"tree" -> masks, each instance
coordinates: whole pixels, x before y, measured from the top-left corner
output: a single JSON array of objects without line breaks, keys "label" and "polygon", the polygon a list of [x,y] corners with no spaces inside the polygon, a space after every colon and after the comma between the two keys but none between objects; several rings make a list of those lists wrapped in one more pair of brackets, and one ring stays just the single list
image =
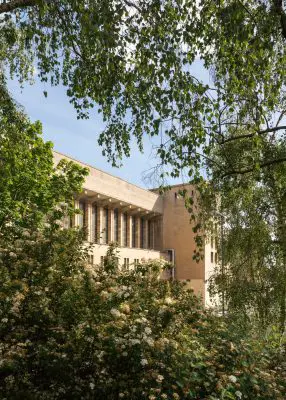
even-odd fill
[{"label": "tree", "polygon": [[[228,311],[241,314],[246,319],[257,319],[263,328],[273,324],[279,325],[282,333],[285,329],[286,315],[286,244],[285,240],[286,230],[286,163],[274,163],[261,169],[259,165],[252,171],[246,170],[238,174],[234,174],[230,177],[221,179],[220,170],[213,169],[213,188],[217,194],[211,208],[213,214],[218,207],[224,216],[223,237],[223,244],[220,240],[220,254],[223,254],[223,261],[226,268],[222,271],[220,264],[213,278],[214,292],[219,293],[224,292],[227,300]],[[218,148],[213,152],[214,159],[231,163],[234,169],[245,159],[252,161],[254,152],[262,153],[262,157],[274,160],[286,154],[285,141],[283,137],[262,138],[257,146],[254,142],[252,147],[242,134],[240,144],[229,141],[227,155]]]},{"label": "tree", "polygon": [[87,171],[72,162],[63,161],[56,166],[53,165],[52,143],[44,142],[41,136],[41,126],[39,122],[31,123],[24,113],[10,98],[4,86],[0,86],[0,164],[1,168],[0,181],[0,235],[7,238],[12,237],[8,240],[14,240],[16,233],[24,228],[31,229],[42,227],[51,220],[56,225],[63,215],[73,213],[73,194],[80,192]]},{"label": "tree", "polygon": [[[103,151],[114,164],[130,151],[129,143],[133,135],[142,149],[142,135],[161,135],[161,143],[158,147],[157,152],[164,174],[164,166],[169,165],[172,176],[178,176],[185,167],[191,178],[198,178],[209,161],[209,153],[214,142],[226,147],[223,127],[232,124],[245,127],[250,142],[253,137],[285,131],[285,126],[265,126],[265,117],[278,108],[285,112],[284,72],[285,60],[285,11],[281,0],[246,1],[242,0],[196,1],[120,0],[75,1],[12,0],[0,5],[2,50],[0,58],[7,68],[23,82],[31,76],[35,66],[41,79],[57,86],[61,81],[67,88],[67,94],[78,112],[78,118],[86,117],[90,108],[97,104],[107,124],[105,131],[100,136],[99,142],[103,147]],[[200,82],[191,70],[196,57],[200,57],[205,68],[213,71],[212,85]],[[270,162],[285,162],[284,158],[275,160],[257,160],[261,167]],[[227,110],[228,117],[221,119]]]}]

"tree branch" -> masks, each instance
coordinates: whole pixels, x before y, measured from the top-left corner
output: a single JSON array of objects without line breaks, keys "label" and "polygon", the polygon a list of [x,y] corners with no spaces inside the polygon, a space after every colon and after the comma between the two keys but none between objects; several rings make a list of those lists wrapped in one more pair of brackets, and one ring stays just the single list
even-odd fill
[{"label": "tree branch", "polygon": [[12,0],[7,3],[4,3],[0,4],[0,14],[9,12],[13,11],[18,8],[24,8],[32,6],[36,6],[39,2],[38,0]]},{"label": "tree branch", "polygon": [[282,35],[286,40],[286,15],[283,9],[283,0],[273,0],[274,10],[276,13],[276,14],[280,16],[280,21],[282,33]]},{"label": "tree branch", "polygon": [[132,7],[134,8],[139,12],[141,12],[141,10],[138,6],[138,5],[133,2],[134,1],[124,0],[124,2],[128,7]]},{"label": "tree branch", "polygon": [[286,126],[275,126],[277,127],[270,128],[264,129],[266,130],[256,131],[255,133],[251,133],[247,134],[234,136],[227,138],[220,142],[221,145],[223,145],[226,143],[237,140],[251,138],[255,136],[256,134],[258,135],[262,135],[266,133],[276,132],[277,131],[282,130],[286,130]]},{"label": "tree branch", "polygon": [[[253,172],[256,167],[254,166],[252,167],[251,167],[239,170],[233,170],[228,172],[221,176],[224,178],[233,175],[243,175],[247,173]],[[268,161],[260,164],[259,167],[261,169],[266,167],[269,166],[286,162],[286,157],[282,157],[284,158],[280,158]]]}]

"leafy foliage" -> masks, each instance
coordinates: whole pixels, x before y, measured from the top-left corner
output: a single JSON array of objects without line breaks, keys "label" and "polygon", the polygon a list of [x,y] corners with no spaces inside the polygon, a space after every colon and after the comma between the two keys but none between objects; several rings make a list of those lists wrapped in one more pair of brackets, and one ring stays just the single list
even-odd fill
[{"label": "leafy foliage", "polygon": [[52,142],[44,142],[41,136],[41,126],[39,122],[31,123],[27,117],[10,99],[4,85],[0,87],[0,164],[1,168],[0,181],[0,234],[5,235],[9,233],[14,235],[20,226],[29,228],[38,226],[46,222],[49,217],[53,216],[53,222],[62,217],[64,211],[60,208],[55,208],[65,202],[65,213],[71,213],[74,193],[80,192],[86,171],[72,162],[63,161],[56,166],[53,165]]},{"label": "leafy foliage", "polygon": [[[211,214],[215,216],[218,209],[223,214],[218,216],[218,220],[224,218],[219,246],[220,261],[216,273],[213,277],[213,291],[220,294],[225,293],[227,300],[229,312],[241,313],[246,320],[253,319],[260,322],[261,326],[265,328],[273,323],[280,326],[282,333],[285,328],[286,312],[286,277],[285,273],[286,259],[286,207],[286,198],[285,163],[277,163],[266,167],[262,169],[258,167],[254,171],[241,175],[234,174],[231,178],[221,179],[220,172],[217,168],[212,169],[214,178],[212,182],[213,196],[207,197],[203,208],[207,210],[205,218]],[[240,145],[236,143],[229,143],[227,156],[215,146],[213,152],[215,158],[221,161],[226,157],[235,164],[244,157],[250,159],[255,151],[263,154],[267,157],[274,159],[286,153],[284,137],[262,139],[257,147],[242,139]],[[206,190],[211,191],[209,186]]]},{"label": "leafy foliage", "polygon": [[[250,135],[258,136],[271,112],[285,110],[284,72],[285,60],[285,12],[281,1],[272,0],[258,1],[223,0],[219,1],[198,1],[119,0],[75,1],[13,0],[0,6],[2,18],[0,25],[2,49],[0,59],[22,83],[32,77],[35,67],[41,80],[56,85],[62,82],[67,88],[67,94],[78,112],[79,119],[88,116],[89,110],[97,104],[107,125],[98,142],[105,147],[103,151],[115,165],[125,155],[129,156],[131,136],[135,137],[141,150],[143,135],[161,135],[161,142],[157,149],[161,167],[160,174],[180,175],[182,169],[187,168],[190,178],[199,178],[210,160],[209,153],[214,143],[219,143],[222,148],[226,148],[225,136],[228,125],[244,125]],[[198,56],[207,70],[212,71],[211,83],[201,82],[193,72],[194,64]],[[243,159],[252,170],[257,162],[262,166],[265,160],[258,157],[252,160]],[[279,127],[279,131],[284,132],[284,128]]]},{"label": "leafy foliage", "polygon": [[87,250],[82,247],[82,234],[76,230],[29,232],[25,230],[22,237],[12,247],[1,240],[1,347],[1,393],[6,398],[49,399],[81,398],[112,399],[248,399],[282,399],[285,394],[282,347],[272,340],[265,342],[245,338],[227,323],[203,310],[195,296],[178,282],[163,281],[158,279],[159,265],[150,263],[141,265],[138,271],[120,271],[117,266],[115,249],[111,248],[105,266],[95,268],[86,262]]}]

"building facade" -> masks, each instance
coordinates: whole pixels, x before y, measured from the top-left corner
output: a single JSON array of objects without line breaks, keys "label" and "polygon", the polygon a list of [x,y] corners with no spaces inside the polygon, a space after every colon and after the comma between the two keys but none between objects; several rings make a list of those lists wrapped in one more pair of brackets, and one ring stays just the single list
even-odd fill
[{"label": "building facade", "polygon": [[75,206],[83,212],[74,216],[73,224],[87,229],[87,241],[93,244],[92,262],[97,265],[103,262],[109,242],[118,242],[120,262],[123,268],[130,268],[144,260],[153,260],[163,258],[174,263],[173,278],[186,281],[187,287],[191,287],[197,295],[201,296],[206,306],[212,305],[208,294],[208,280],[214,267],[216,256],[215,241],[211,240],[204,245],[204,258],[197,263],[193,258],[194,252],[196,248],[195,239],[189,214],[185,206],[185,201],[180,195],[180,190],[184,189],[196,201],[196,189],[190,185],[176,185],[162,195],[155,189],[151,191],[139,187],[114,176],[54,151],[54,160],[56,164],[63,158],[71,160],[89,169],[89,173],[85,180],[83,193],[75,201]]}]

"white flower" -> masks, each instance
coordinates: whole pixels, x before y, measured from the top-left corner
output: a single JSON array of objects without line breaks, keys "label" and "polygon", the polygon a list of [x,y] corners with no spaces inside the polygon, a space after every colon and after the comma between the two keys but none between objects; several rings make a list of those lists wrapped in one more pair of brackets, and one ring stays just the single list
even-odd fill
[{"label": "white flower", "polygon": [[103,290],[102,292],[101,290],[100,297],[104,300],[110,297],[110,294],[106,291]]},{"label": "white flower", "polygon": [[140,340],[138,339],[131,339],[130,341],[131,345],[133,345],[140,344]]},{"label": "white flower", "polygon": [[122,355],[123,357],[127,357],[128,355],[128,353],[127,352],[123,352]]},{"label": "white flower", "polygon": [[150,335],[152,332],[151,328],[147,327],[145,329],[145,333],[148,335]]},{"label": "white flower", "polygon": [[116,318],[120,318],[121,314],[120,311],[114,308],[113,307],[110,311],[111,314]]},{"label": "white flower", "polygon": [[156,381],[161,382],[165,379],[164,378],[162,375],[158,375]]},{"label": "white flower", "polygon": [[92,381],[89,385],[92,391],[95,387],[95,385]]},{"label": "white flower", "polygon": [[242,393],[240,391],[236,391],[235,394],[240,400],[242,397]]},{"label": "white flower", "polygon": [[147,344],[151,347],[155,346],[154,345],[154,340],[150,338],[148,338],[145,340]]},{"label": "white flower", "polygon": [[237,382],[237,378],[233,375],[230,375],[229,377],[229,381],[233,383],[236,383]]},{"label": "white flower", "polygon": [[167,299],[166,297],[164,301],[165,303],[166,304],[172,304],[173,303],[173,299],[169,297],[167,297]]},{"label": "white flower", "polygon": [[6,323],[8,322],[8,318],[3,318],[1,321],[1,322]]},{"label": "white flower", "polygon": [[148,363],[147,359],[141,359],[140,364],[143,366],[148,365]]}]

